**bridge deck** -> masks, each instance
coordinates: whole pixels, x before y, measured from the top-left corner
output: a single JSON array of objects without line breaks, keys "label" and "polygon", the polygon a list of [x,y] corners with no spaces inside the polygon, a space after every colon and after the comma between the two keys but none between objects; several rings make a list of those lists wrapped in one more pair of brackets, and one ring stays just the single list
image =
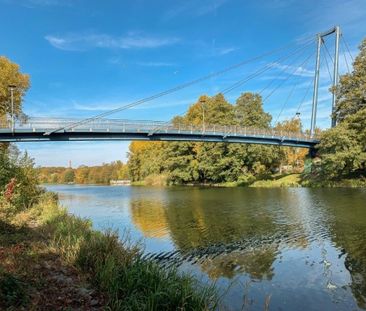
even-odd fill
[{"label": "bridge deck", "polygon": [[[262,129],[244,128],[236,126],[229,126],[207,125],[203,126],[183,125],[174,126],[170,123],[150,121],[108,120],[103,119],[84,124],[74,125],[79,120],[71,119],[40,119],[31,118],[24,122],[17,122],[13,132],[8,123],[0,126],[0,142],[29,142],[52,141],[90,141],[113,140],[135,140],[158,141],[192,141],[213,142],[246,143],[274,145],[313,148],[319,141],[302,133],[290,133],[272,130],[273,129]],[[54,131],[61,128],[63,130]]]}]

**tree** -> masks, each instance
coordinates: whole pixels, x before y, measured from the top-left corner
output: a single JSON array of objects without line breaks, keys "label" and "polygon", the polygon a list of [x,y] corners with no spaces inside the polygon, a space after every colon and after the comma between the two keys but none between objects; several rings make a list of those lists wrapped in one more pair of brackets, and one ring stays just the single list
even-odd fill
[{"label": "tree", "polygon": [[272,119],[271,114],[264,112],[263,108],[262,99],[260,95],[246,92],[242,94],[237,100],[234,110],[235,110],[236,122],[239,126],[245,127],[266,128],[270,128],[270,123]]},{"label": "tree", "polygon": [[73,169],[70,168],[66,170],[63,175],[63,182],[67,183],[71,183],[75,181],[75,174]]},{"label": "tree", "polygon": [[337,89],[332,91],[335,92],[337,100],[336,105],[335,116],[338,122],[342,122],[347,116],[355,113],[366,106],[366,37],[359,47],[360,51],[353,64],[353,69],[352,73],[343,75],[340,79]]},{"label": "tree", "polygon": [[[275,147],[267,146],[221,143],[193,142],[167,142],[163,143],[141,142],[132,142],[130,146],[129,160],[128,165],[132,181],[143,180],[149,175],[160,174],[167,175],[170,182],[175,183],[220,183],[238,181],[244,184],[255,180],[254,175],[260,177],[270,174],[279,164],[280,155]],[[184,116],[177,116],[172,119],[173,126],[184,125],[191,125],[200,128],[206,125],[232,125],[251,126],[259,128],[269,128],[271,120],[271,116],[263,110],[261,97],[257,94],[245,93],[240,97],[235,105],[230,104],[221,93],[211,97],[204,95],[191,105]]]},{"label": "tree", "polygon": [[29,79],[29,75],[21,73],[20,70],[19,65],[13,63],[5,57],[0,56],[0,119],[4,119],[7,114],[11,113],[10,99],[11,97],[10,92],[9,85],[15,85],[16,89],[14,92],[14,108],[15,116],[19,118],[22,116],[22,104],[24,96],[30,85]]},{"label": "tree", "polygon": [[353,115],[347,117],[339,124],[335,127],[324,132],[321,137],[321,141],[318,147],[319,153],[321,157],[320,176],[321,178],[330,180],[351,177],[366,176],[366,108],[364,108]]},{"label": "tree", "polygon": [[[303,169],[304,165],[305,158],[309,151],[305,148],[281,147],[280,152],[283,156],[281,162],[281,168],[283,164],[284,165],[291,166],[298,169],[298,170]],[[275,130],[280,131],[287,133],[302,133],[302,124],[300,118],[293,118],[293,119],[280,122],[275,126]]]}]

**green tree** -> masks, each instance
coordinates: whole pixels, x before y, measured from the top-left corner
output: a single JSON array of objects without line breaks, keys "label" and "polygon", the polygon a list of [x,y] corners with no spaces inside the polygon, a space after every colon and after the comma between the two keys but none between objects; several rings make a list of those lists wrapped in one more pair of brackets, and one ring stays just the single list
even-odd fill
[{"label": "green tree", "polygon": [[342,122],[347,116],[355,113],[366,106],[366,39],[364,39],[359,48],[360,52],[356,58],[353,64],[353,71],[349,74],[343,75],[340,79],[339,84],[334,92],[335,92],[337,98],[336,105],[335,116],[338,122]]},{"label": "green tree", "polygon": [[366,176],[366,109],[362,109],[355,113],[354,115],[346,117],[342,122],[335,127],[324,132],[321,137],[321,141],[318,147],[319,153],[321,156],[320,177],[326,179],[338,179],[350,177]]},{"label": "green tree", "polygon": [[270,127],[270,123],[272,119],[271,114],[264,112],[263,108],[262,99],[260,95],[246,92],[242,94],[237,100],[234,110],[235,110],[236,124],[243,127],[268,128]]},{"label": "green tree", "polygon": [[71,169],[68,169],[64,172],[63,177],[63,182],[68,183],[74,182],[75,180],[75,175],[74,170],[70,168]]},{"label": "green tree", "polygon": [[[239,181],[244,184],[254,181],[254,175],[261,177],[268,175],[278,166],[280,157],[278,150],[274,147],[267,146],[221,143],[185,142],[154,143],[133,142],[130,146],[129,160],[128,164],[132,181],[141,180],[152,174],[165,174],[172,183],[219,183],[235,181]],[[263,110],[261,97],[256,94],[245,93],[240,97],[235,105],[229,104],[221,93],[211,97],[204,95],[191,105],[185,115],[173,118],[172,122],[175,126],[182,125],[192,125],[199,128],[211,125],[237,125],[261,128],[269,128],[271,120],[271,116]]]}]

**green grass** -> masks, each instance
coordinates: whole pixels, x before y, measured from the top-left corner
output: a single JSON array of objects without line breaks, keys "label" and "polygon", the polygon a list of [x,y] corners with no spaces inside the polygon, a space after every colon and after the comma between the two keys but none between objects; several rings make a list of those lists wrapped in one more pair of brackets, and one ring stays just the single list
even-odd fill
[{"label": "green grass", "polygon": [[200,286],[194,278],[186,274],[181,274],[174,268],[166,269],[153,262],[142,260],[140,248],[136,245],[121,242],[117,234],[113,232],[102,233],[92,230],[90,221],[81,219],[67,214],[65,210],[60,208],[55,201],[48,199],[39,203],[34,210],[35,215],[41,222],[44,230],[48,235],[51,242],[50,246],[60,254],[64,260],[73,265],[82,273],[87,274],[95,287],[106,294],[108,298],[108,306],[113,310],[205,310],[214,308],[216,304],[216,295],[213,287]]},{"label": "green grass", "polygon": [[303,185],[307,187],[322,188],[322,187],[327,188],[365,188],[366,186],[366,180],[364,179],[352,179],[332,180],[334,181],[326,180],[322,180],[307,178],[303,183]]},{"label": "green grass", "polygon": [[272,188],[279,187],[301,187],[301,175],[299,174],[293,174],[282,177],[281,177],[277,179],[259,180],[250,185],[250,187],[262,187],[269,188],[274,187]]}]

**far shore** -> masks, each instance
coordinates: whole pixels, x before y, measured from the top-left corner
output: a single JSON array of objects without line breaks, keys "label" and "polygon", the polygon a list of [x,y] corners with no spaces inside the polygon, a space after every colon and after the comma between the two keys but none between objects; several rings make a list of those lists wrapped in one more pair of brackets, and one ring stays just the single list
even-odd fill
[{"label": "far shore", "polygon": [[337,187],[352,188],[366,188],[366,179],[346,179],[337,181],[320,183],[316,184],[303,181],[300,174],[285,174],[280,176],[274,177],[276,178],[257,180],[251,183],[245,184],[238,182],[214,183],[192,183],[172,184],[168,184],[165,179],[157,178],[150,178],[140,181],[136,181],[124,184],[114,183],[43,183],[44,186],[52,185],[75,185],[79,186],[83,185],[94,186],[120,186],[124,187],[129,186],[134,186],[141,187],[139,186],[170,187],[178,186],[197,187],[204,187],[211,188],[209,187],[224,188],[244,187],[255,188],[333,188]]}]

